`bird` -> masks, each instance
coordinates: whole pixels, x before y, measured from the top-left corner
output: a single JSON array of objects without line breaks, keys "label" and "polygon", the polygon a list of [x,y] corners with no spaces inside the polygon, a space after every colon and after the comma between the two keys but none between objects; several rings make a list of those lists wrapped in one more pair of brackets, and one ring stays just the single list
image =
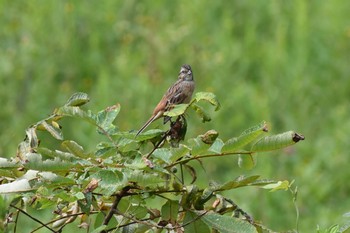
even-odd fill
[{"label": "bird", "polygon": [[[194,76],[190,65],[185,64],[181,66],[180,71],[178,75],[178,79],[165,93],[160,101],[155,108],[152,115],[149,119],[139,130],[136,135],[137,136],[145,130],[151,123],[160,118],[164,116],[164,112],[168,111],[175,105],[186,103],[190,102],[193,92],[195,88]],[[171,119],[169,117],[164,117],[164,124]]]}]

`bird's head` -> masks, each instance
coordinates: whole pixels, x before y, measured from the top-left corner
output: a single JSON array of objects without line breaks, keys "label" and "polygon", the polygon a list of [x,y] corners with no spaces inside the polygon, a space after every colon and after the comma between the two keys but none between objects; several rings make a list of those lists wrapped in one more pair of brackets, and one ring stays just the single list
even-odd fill
[{"label": "bird's head", "polygon": [[178,78],[184,81],[192,81],[193,79],[193,73],[190,65],[186,64],[185,64],[183,65],[182,65],[179,73],[179,77]]}]

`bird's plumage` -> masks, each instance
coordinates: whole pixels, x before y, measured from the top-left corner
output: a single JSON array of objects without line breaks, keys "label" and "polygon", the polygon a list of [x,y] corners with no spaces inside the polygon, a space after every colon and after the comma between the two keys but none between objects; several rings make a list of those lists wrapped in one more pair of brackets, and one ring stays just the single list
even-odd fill
[{"label": "bird's plumage", "polygon": [[[191,99],[195,86],[192,70],[190,66],[186,64],[181,67],[179,74],[178,80],[169,88],[155,108],[152,115],[149,120],[145,123],[137,133],[136,136],[140,134],[147,127],[154,121],[162,117],[163,117],[164,112],[168,111],[175,105],[185,103],[189,103]],[[164,117],[164,123],[170,120],[170,117]]]}]

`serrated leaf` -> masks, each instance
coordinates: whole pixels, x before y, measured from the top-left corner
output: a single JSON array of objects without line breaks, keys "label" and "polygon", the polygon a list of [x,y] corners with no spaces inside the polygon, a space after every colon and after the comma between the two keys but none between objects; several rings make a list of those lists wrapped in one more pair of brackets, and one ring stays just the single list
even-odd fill
[{"label": "serrated leaf", "polygon": [[[205,213],[201,218],[201,219],[208,227],[213,228],[217,230],[222,233],[257,233],[257,231],[255,227],[251,224],[246,221],[237,218],[224,215],[220,215],[215,213]],[[196,211],[195,213],[199,216],[203,214],[205,212],[201,211]]]},{"label": "serrated leaf", "polygon": [[220,108],[221,107],[219,102],[214,94],[210,92],[199,92],[195,94],[194,99],[194,100],[198,102],[202,100],[206,101],[215,106],[215,111],[218,111]]},{"label": "serrated leaf", "polygon": [[261,139],[253,145],[251,150],[255,152],[262,152],[280,149],[294,144],[300,140],[304,140],[303,136],[298,134],[293,131],[290,131],[279,134],[265,137]]},{"label": "serrated leaf", "polygon": [[159,159],[169,164],[171,161],[170,159],[172,155],[170,151],[170,149],[166,148],[159,148],[157,149],[153,152],[152,157]]},{"label": "serrated leaf", "polygon": [[240,187],[247,186],[249,185],[260,177],[259,175],[254,175],[256,176],[251,176],[247,177],[241,176],[238,177],[234,180],[227,182],[226,183],[222,185],[217,188],[217,191],[221,191],[234,189]]},{"label": "serrated leaf", "polygon": [[68,161],[73,162],[77,161],[80,158],[78,158],[72,154],[68,152],[65,152],[57,150],[53,151],[47,148],[41,147],[40,146],[37,150],[37,152],[45,157],[49,157],[55,159],[53,158],[58,158],[64,161]]},{"label": "serrated leaf", "polygon": [[246,130],[238,137],[232,138],[228,140],[225,144],[222,149],[222,152],[225,153],[235,152],[240,149],[241,149],[246,145],[250,143],[256,139],[262,134],[267,131],[267,127],[265,122],[263,122],[258,125],[252,127]]},{"label": "serrated leaf", "polygon": [[165,180],[157,174],[153,173],[146,173],[140,170],[133,170],[130,172],[124,172],[127,173],[127,178],[129,182],[134,182],[144,189],[144,188],[149,187],[156,187],[160,185],[162,185],[166,183],[166,180]]},{"label": "serrated leaf", "polygon": [[80,106],[85,104],[89,102],[90,100],[87,94],[82,92],[77,92],[79,93],[74,93],[68,100],[65,105],[66,106]]},{"label": "serrated leaf", "polygon": [[74,168],[74,164],[60,160],[61,159],[56,158],[53,160],[47,160],[43,161],[41,155],[35,153],[31,153],[27,155],[27,162],[23,165],[26,169],[30,169],[40,171],[48,171],[61,172],[65,172],[69,171],[73,166]]},{"label": "serrated leaf", "polygon": [[63,144],[60,144],[72,154],[80,158],[87,158],[91,156],[91,154],[85,152],[82,146],[77,143],[77,142],[71,140],[67,140],[61,143]]},{"label": "serrated leaf", "polygon": [[[185,227],[184,228],[186,233],[209,233],[211,232],[207,225],[203,223],[203,221],[199,218],[198,218],[197,214],[194,213],[190,211],[186,211],[185,215],[184,220]],[[191,224],[186,224],[186,223],[190,223]]]},{"label": "serrated leaf", "polygon": [[126,183],[127,182],[123,174],[119,172],[115,172],[108,170],[101,170],[91,176],[91,178],[95,178],[95,179],[99,180],[98,185],[96,189],[97,192],[101,193],[105,196],[110,196],[116,192],[117,191],[122,189],[122,188]]},{"label": "serrated leaf", "polygon": [[59,140],[63,140],[63,138],[62,131],[60,129],[53,126],[49,124],[44,120],[45,121],[41,121],[40,125],[55,138]]},{"label": "serrated leaf", "polygon": [[19,179],[21,180],[17,180],[10,183],[2,184],[0,186],[0,194],[18,193],[19,193],[32,190],[31,186],[30,185],[28,180],[26,179]]}]

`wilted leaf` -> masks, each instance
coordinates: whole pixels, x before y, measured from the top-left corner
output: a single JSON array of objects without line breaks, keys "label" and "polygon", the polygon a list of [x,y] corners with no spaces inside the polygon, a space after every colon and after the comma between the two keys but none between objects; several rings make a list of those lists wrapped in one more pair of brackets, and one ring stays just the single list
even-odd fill
[{"label": "wilted leaf", "polygon": [[42,121],[41,121],[40,125],[55,138],[59,140],[63,140],[62,131],[60,129],[53,126],[49,124],[44,120]]}]

